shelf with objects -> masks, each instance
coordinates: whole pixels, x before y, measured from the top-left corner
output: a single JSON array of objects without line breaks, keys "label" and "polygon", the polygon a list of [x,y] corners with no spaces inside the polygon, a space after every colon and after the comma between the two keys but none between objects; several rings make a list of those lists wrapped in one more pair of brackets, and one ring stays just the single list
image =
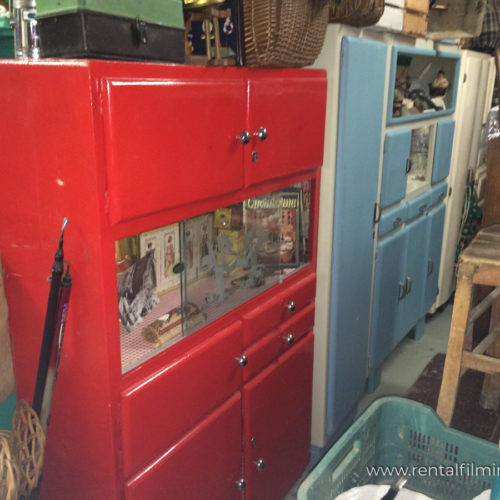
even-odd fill
[{"label": "shelf with objects", "polygon": [[449,172],[455,126],[455,100],[460,88],[459,74],[462,54],[458,48],[447,44],[331,23],[328,28],[324,49],[313,67],[327,69],[328,80],[327,115],[324,161],[321,183],[318,264],[323,272],[318,275],[317,290],[330,291],[316,296],[312,442],[316,453],[335,440],[350,424],[356,415],[358,399],[366,392],[374,390],[379,382],[381,364],[402,338],[411,333],[418,339],[422,334],[426,314],[436,298]]},{"label": "shelf with objects", "polygon": [[[323,148],[326,81],[323,70],[258,70],[79,60],[21,61],[0,62],[0,74],[12,83],[0,98],[5,118],[1,131],[8,173],[1,185],[0,251],[6,272],[5,287],[9,302],[18,395],[31,401],[48,290],[46,278],[62,217],[71,219],[65,234],[65,257],[71,264],[73,287],[49,426],[40,498],[238,498],[271,499],[284,497],[309,462],[318,205]],[[22,90],[34,81],[27,101]]]}]

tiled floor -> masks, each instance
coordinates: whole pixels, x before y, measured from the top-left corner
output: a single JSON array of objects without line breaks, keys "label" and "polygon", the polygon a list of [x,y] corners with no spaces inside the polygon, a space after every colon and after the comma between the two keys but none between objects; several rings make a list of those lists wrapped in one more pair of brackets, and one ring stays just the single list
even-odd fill
[{"label": "tiled floor", "polygon": [[[446,352],[453,305],[447,305],[443,311],[435,313],[427,318],[424,335],[420,341],[415,341],[409,338],[405,338],[388,357],[382,367],[381,383],[373,394],[366,394],[361,398],[358,408],[358,414],[365,410],[374,400],[380,397],[390,395],[404,396],[435,354]],[[297,498],[297,492],[301,482],[308,475],[308,469],[283,500],[293,500]]]}]

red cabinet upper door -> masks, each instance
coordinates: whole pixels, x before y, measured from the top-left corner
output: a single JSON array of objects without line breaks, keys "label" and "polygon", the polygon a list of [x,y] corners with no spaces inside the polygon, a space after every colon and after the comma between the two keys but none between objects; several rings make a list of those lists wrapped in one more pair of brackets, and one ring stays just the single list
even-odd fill
[{"label": "red cabinet upper door", "polygon": [[[147,467],[127,481],[125,487],[125,500],[151,500],[155,499],[170,500],[216,500],[239,500],[242,496],[237,483],[242,478],[241,463],[241,397],[239,391],[210,415],[199,425],[168,449]],[[174,404],[170,411],[175,411]]]},{"label": "red cabinet upper door", "polygon": [[245,184],[250,185],[269,179],[273,179],[321,165],[323,160],[324,129],[326,102],[326,79],[321,71],[283,71],[255,71],[250,78],[248,89],[249,94],[248,129],[252,137],[251,143],[245,147]]},{"label": "red cabinet upper door", "polygon": [[237,190],[243,186],[243,145],[237,138],[245,128],[245,114],[244,85],[242,79],[213,73],[204,73],[201,78],[183,78],[183,70],[177,68],[172,79],[142,79],[108,78],[104,80],[104,117],[106,161],[110,219],[112,223]]},{"label": "red cabinet upper door", "polygon": [[311,333],[250,382],[244,386],[243,395],[244,419],[243,423],[245,475],[248,483],[245,500],[275,500],[284,497],[308,464],[310,449],[310,440],[313,352],[313,334]]}]

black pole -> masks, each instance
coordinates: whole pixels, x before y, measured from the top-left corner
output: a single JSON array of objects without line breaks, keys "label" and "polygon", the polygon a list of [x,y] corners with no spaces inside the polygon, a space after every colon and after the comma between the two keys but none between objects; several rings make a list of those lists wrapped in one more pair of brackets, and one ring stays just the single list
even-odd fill
[{"label": "black pole", "polygon": [[61,235],[58,248],[54,256],[54,261],[52,266],[51,281],[48,300],[42,341],[37,375],[33,400],[33,410],[40,416],[48,368],[51,352],[51,348],[53,341],[56,328],[61,280],[64,268],[64,263],[63,240],[64,230],[69,220],[64,218],[61,231]]}]

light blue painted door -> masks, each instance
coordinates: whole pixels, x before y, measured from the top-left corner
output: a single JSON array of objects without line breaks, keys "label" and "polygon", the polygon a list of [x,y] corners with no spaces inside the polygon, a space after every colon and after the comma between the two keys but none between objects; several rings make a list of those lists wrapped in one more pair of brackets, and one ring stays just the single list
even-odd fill
[{"label": "light blue painted door", "polygon": [[367,369],[368,340],[374,245],[373,234],[373,213],[377,195],[387,50],[385,44],[357,38],[344,37],[342,43],[337,151],[333,229],[332,278],[329,343],[327,418],[327,434],[332,437],[355,412],[358,399],[364,391]]},{"label": "light blue painted door", "polygon": [[425,315],[432,306],[436,298],[437,294],[441,252],[446,206],[441,203],[430,211],[428,216],[429,220],[428,229],[428,256],[426,278],[425,293],[423,307],[421,312],[421,316]]},{"label": "light blue painted door", "polygon": [[402,339],[416,324],[421,315],[424,297],[427,268],[428,236],[428,228],[429,218],[424,215],[418,218],[406,227],[407,235],[406,271],[405,281],[406,295],[404,301],[404,306],[400,320],[398,330],[398,340]]},{"label": "light blue painted door", "polygon": [[377,247],[377,254],[375,266],[375,274],[371,330],[370,335],[370,353],[369,366],[371,371],[379,367],[398,342],[397,322],[404,299],[406,249],[407,230],[401,229],[380,241]]},{"label": "light blue painted door", "polygon": [[434,155],[432,178],[432,184],[436,183],[446,178],[449,173],[452,150],[455,125],[454,119],[446,119],[448,120],[443,120],[438,123],[436,137]]},{"label": "light blue painted door", "polygon": [[403,199],[406,193],[407,175],[407,162],[409,161],[411,142],[411,130],[407,129],[391,131],[386,134],[384,144],[382,182],[380,202],[381,207],[385,208]]}]

